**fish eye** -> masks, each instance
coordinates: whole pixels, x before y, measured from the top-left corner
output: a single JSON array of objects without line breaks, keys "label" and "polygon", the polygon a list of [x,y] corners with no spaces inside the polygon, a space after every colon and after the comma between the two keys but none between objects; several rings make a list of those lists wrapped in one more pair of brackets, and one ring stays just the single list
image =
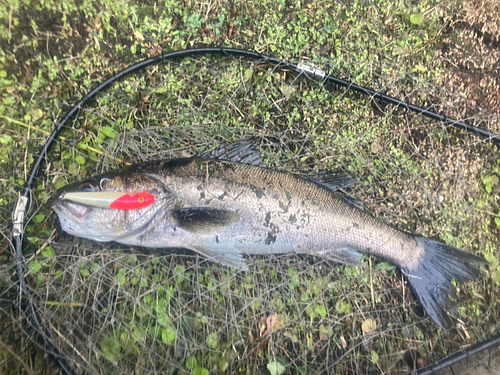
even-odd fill
[{"label": "fish eye", "polygon": [[79,191],[84,192],[94,192],[99,191],[99,188],[91,183],[89,182],[85,182],[81,184],[80,185],[78,188]]}]

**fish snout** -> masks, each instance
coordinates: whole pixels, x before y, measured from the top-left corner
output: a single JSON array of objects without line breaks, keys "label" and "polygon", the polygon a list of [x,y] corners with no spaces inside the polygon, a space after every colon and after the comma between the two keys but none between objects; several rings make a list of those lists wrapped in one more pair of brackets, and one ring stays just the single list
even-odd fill
[{"label": "fish snout", "polygon": [[47,202],[48,205],[50,209],[54,210],[60,203],[61,202],[60,199],[54,196],[55,197],[51,197]]}]

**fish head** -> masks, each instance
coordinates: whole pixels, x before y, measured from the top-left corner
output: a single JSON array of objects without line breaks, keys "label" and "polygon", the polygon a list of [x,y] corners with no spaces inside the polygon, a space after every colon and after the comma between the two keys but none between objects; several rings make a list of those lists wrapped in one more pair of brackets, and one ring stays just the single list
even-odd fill
[{"label": "fish head", "polygon": [[[127,170],[120,172],[109,172],[102,175],[86,179],[66,186],[58,190],[49,202],[49,206],[58,216],[63,230],[71,235],[82,237],[101,242],[116,241],[127,243],[127,238],[134,238],[145,232],[163,217],[166,211],[175,204],[175,198],[165,185],[155,177],[144,173]],[[146,192],[153,196],[154,200],[151,204],[135,209],[115,209],[79,203],[64,198],[67,193],[108,192],[131,194],[135,194],[139,192]]]}]

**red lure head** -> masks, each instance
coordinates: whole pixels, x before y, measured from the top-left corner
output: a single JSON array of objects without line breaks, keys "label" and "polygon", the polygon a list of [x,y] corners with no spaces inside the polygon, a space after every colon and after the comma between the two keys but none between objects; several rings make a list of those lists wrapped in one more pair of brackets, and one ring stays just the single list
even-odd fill
[{"label": "red lure head", "polygon": [[155,201],[155,196],[146,191],[131,195],[127,193],[113,201],[108,208],[115,209],[120,209],[124,210],[137,209],[147,206],[151,204]]}]

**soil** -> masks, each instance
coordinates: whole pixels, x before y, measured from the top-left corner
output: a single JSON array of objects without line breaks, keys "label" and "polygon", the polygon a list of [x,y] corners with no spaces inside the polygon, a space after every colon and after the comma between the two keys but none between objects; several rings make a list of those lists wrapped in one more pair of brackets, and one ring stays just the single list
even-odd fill
[{"label": "soil", "polygon": [[[448,21],[448,30],[445,31],[448,36],[444,41],[442,47],[442,58],[447,61],[449,69],[445,76],[445,87],[457,95],[457,101],[463,99],[461,107],[462,115],[466,117],[474,107],[476,114],[478,107],[484,109],[492,115],[500,115],[500,24],[498,20],[500,12],[500,6],[496,0],[485,0],[473,8],[470,4],[464,5],[460,12]],[[497,121],[496,128],[489,130],[499,133],[500,125]]]}]

